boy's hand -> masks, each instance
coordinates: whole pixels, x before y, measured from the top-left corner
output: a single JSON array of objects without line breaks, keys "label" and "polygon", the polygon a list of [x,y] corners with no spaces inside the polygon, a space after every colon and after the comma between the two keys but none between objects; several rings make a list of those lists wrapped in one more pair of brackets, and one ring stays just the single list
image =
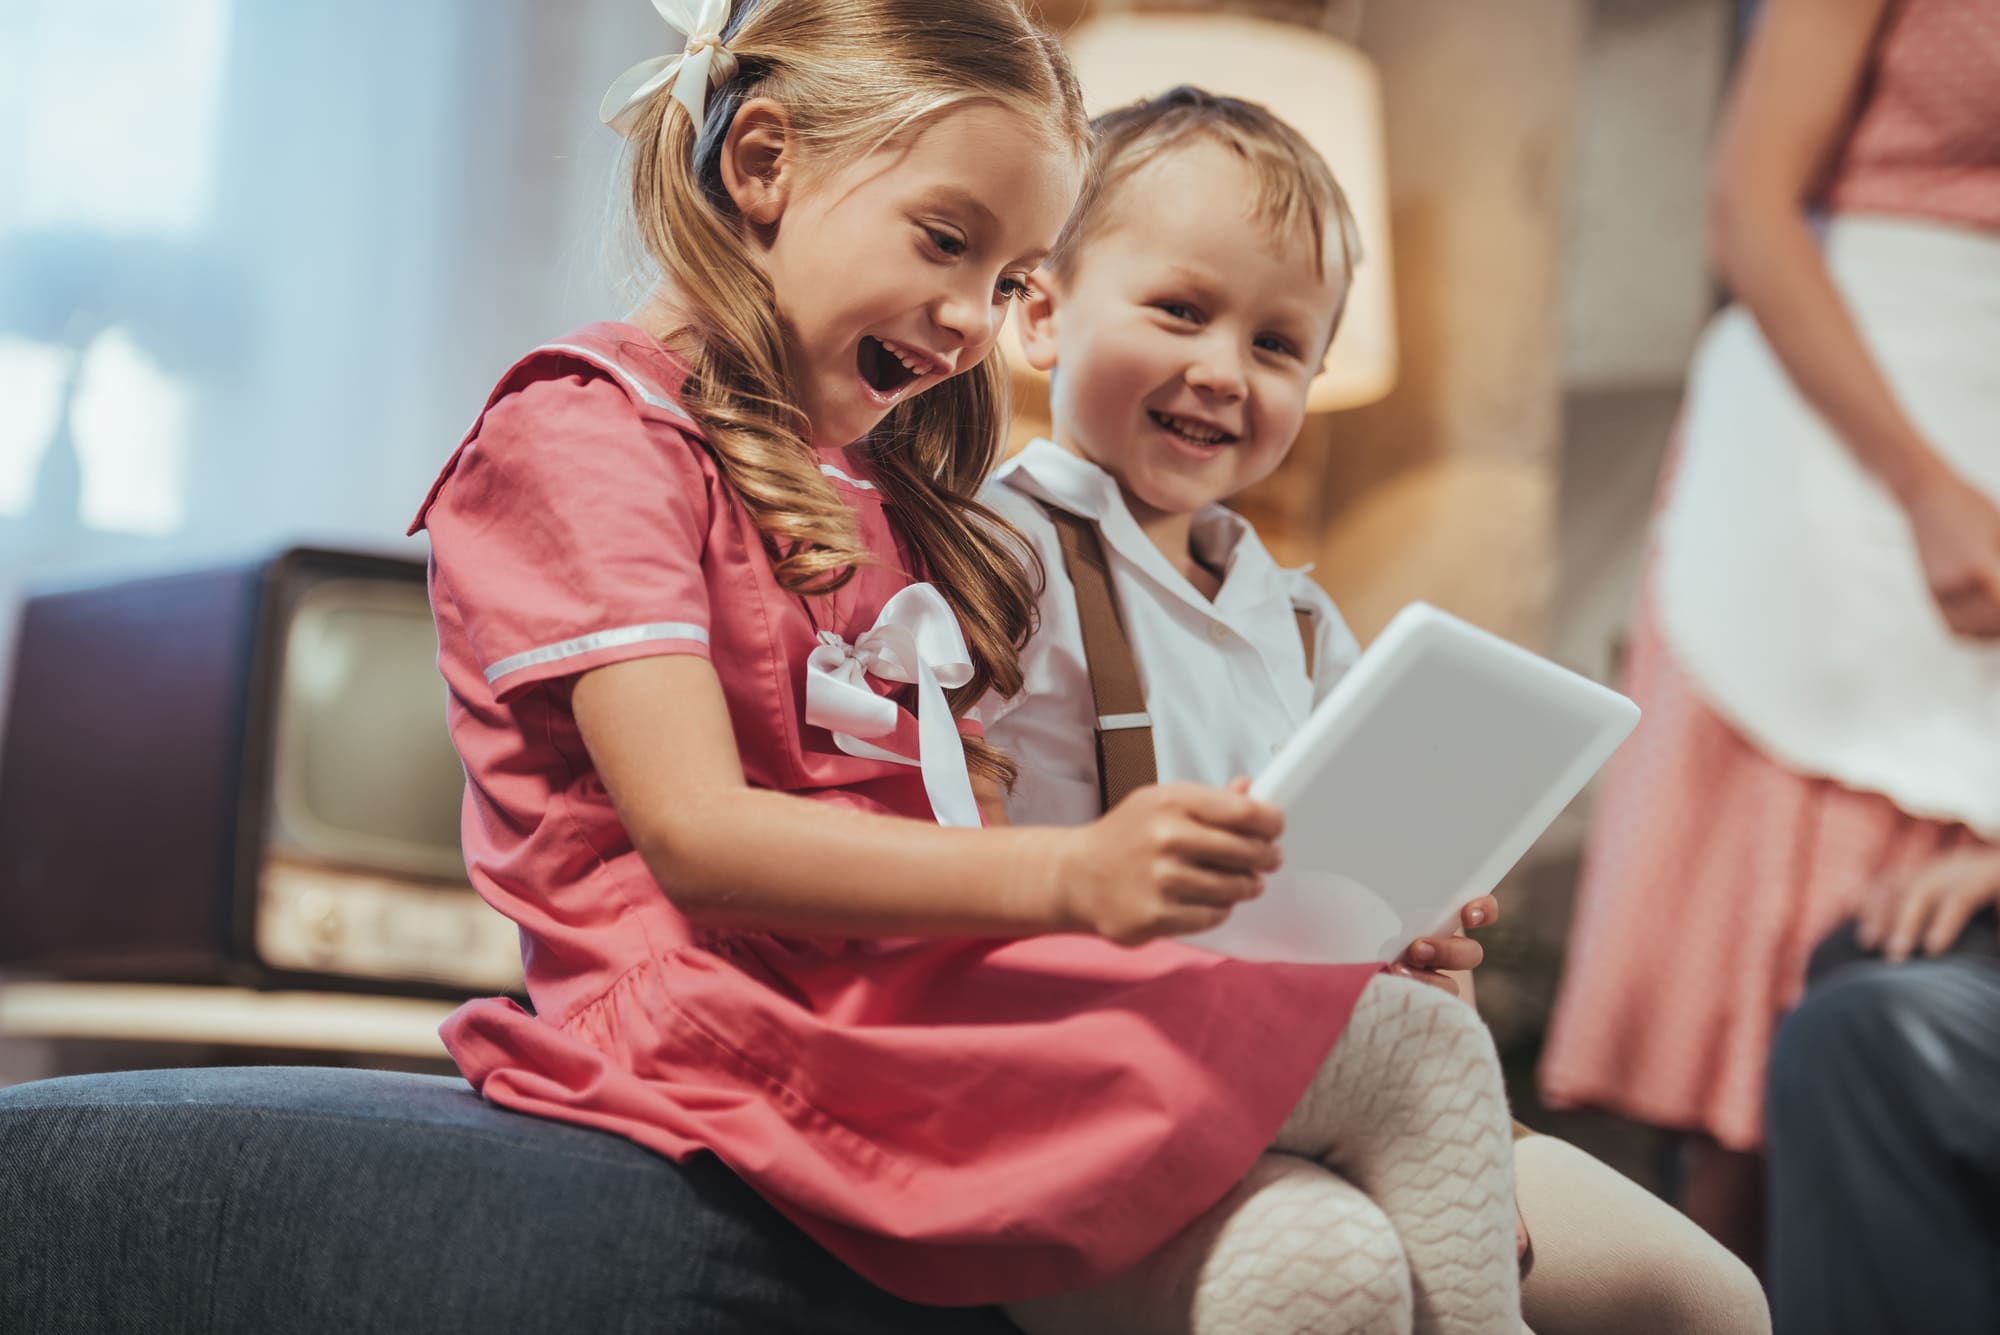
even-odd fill
[{"label": "boy's hand", "polygon": [[[1483,947],[1460,934],[1420,938],[1412,943],[1401,959],[1391,967],[1391,972],[1412,978],[1458,995],[1459,987],[1446,971],[1470,971],[1483,963]],[[1464,929],[1474,929],[1491,924],[1499,915],[1498,901],[1487,894],[1469,902],[1461,910],[1460,921]]]},{"label": "boy's hand", "polygon": [[1234,906],[1262,892],[1262,875],[1280,865],[1275,841],[1284,824],[1279,808],[1247,797],[1247,781],[1238,781],[1225,790],[1190,784],[1151,785],[1137,789],[1092,825],[1064,831],[1055,869],[1062,915],[1067,928],[1088,930],[1125,946],[1219,926]]}]

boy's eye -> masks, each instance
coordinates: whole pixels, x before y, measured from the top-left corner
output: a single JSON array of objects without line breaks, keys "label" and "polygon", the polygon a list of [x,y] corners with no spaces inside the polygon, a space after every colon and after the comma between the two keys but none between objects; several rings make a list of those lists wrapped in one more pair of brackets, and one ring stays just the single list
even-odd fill
[{"label": "boy's eye", "polygon": [[1192,323],[1199,321],[1199,314],[1193,307],[1183,302],[1167,301],[1156,303],[1156,308],[1171,318]]},{"label": "boy's eye", "polygon": [[961,238],[953,234],[926,227],[925,231],[931,244],[944,255],[955,258],[966,251],[966,242]]},{"label": "boy's eye", "polygon": [[1283,337],[1275,335],[1262,335],[1254,342],[1258,348],[1285,356],[1297,356],[1296,348]]}]

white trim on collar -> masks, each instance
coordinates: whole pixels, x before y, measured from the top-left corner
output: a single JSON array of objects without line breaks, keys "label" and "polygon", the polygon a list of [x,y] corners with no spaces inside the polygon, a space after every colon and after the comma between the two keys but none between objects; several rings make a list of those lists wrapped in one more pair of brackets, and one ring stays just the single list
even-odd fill
[{"label": "white trim on collar", "polygon": [[818,467],[822,474],[838,479],[858,489],[870,491],[878,490],[876,485],[872,482],[855,478],[832,464],[822,463]]},{"label": "white trim on collar", "polygon": [[549,351],[566,353],[599,366],[615,375],[633,392],[651,406],[664,410],[692,424],[694,420],[683,406],[657,392],[632,371],[606,355],[586,347],[558,342],[543,345],[535,351]]}]

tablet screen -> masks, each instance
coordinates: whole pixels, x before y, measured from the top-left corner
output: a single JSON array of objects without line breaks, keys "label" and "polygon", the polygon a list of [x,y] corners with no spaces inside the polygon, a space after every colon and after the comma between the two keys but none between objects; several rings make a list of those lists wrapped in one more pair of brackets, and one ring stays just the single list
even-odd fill
[{"label": "tablet screen", "polygon": [[1185,941],[1243,958],[1333,963],[1386,962],[1398,958],[1415,937],[1450,930],[1463,903],[1491,891],[1637,723],[1637,707],[1615,692],[1427,605],[1415,604],[1398,615],[1251,788],[1253,793],[1286,809],[1285,866],[1267,878],[1265,895],[1235,910],[1221,927]]}]

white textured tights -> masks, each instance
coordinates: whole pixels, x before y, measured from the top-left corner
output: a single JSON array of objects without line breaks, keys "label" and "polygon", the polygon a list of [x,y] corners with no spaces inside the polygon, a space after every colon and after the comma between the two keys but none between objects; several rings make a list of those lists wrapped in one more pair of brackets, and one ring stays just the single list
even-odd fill
[{"label": "white textured tights", "polygon": [[1439,1335],[1511,1335],[1522,1330],[1515,1242],[1511,1131],[1498,1062],[1490,1037],[1472,1008],[1439,990],[1385,975],[1370,982],[1341,1038],[1267,1152],[1232,1192],[1134,1268],[1085,1290],[1010,1306],[1009,1315],[1032,1335]]}]

